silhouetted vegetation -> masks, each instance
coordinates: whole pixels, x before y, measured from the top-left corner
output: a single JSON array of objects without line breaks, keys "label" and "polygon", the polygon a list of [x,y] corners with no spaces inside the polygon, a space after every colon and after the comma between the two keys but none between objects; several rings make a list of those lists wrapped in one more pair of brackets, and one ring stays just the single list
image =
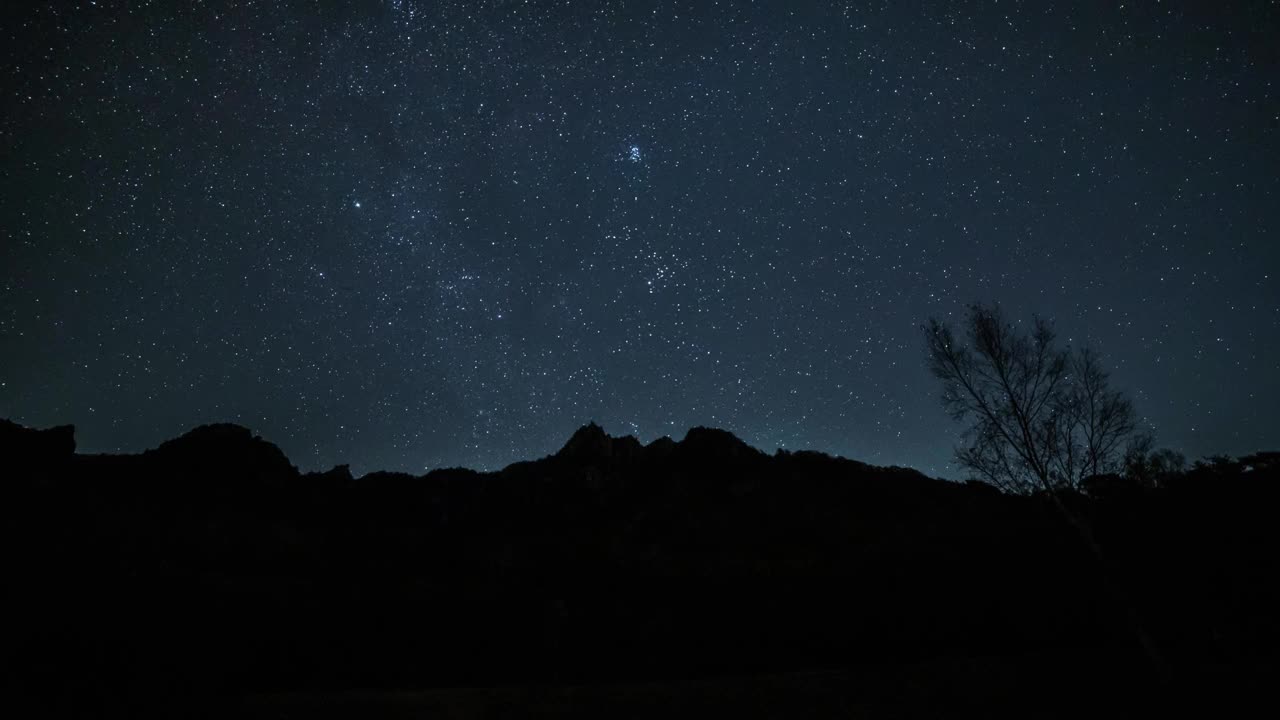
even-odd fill
[{"label": "silhouetted vegetation", "polygon": [[[1280,490],[1280,455],[1270,453],[1184,465],[1148,449],[1119,471],[1059,496],[1091,525],[1174,674],[1173,686],[1157,688],[1120,612],[1099,588],[1098,568],[1045,497],[1004,494],[983,483],[955,483],[810,452],[762,453],[723,431],[695,427],[681,441],[610,437],[594,424],[580,429],[559,453],[492,473],[445,469],[419,477],[384,472],[353,479],[347,467],[302,475],[276,447],[238,426],[206,426],[137,456],[76,455],[70,427],[43,432],[2,424],[8,595],[12,601],[5,636],[20,694],[43,710],[76,715],[130,712],[171,702],[238,715],[289,715],[279,705],[356,690],[419,689],[419,703],[525,703],[549,715],[605,716],[665,692],[653,715],[678,707],[702,717],[735,698],[742,715],[937,714],[1072,716],[1148,712],[1186,687],[1229,699],[1265,682],[1279,646],[1276,500]],[[524,687],[477,696],[439,688]],[[568,695],[526,689],[591,686]]]},{"label": "silhouetted vegetation", "polygon": [[1037,316],[1026,332],[1006,319],[998,306],[975,304],[968,309],[962,340],[947,323],[931,317],[925,328],[929,366],[934,375],[943,382],[942,404],[954,419],[970,422],[965,435],[969,445],[956,450],[956,462],[979,479],[1011,492],[1056,491],[1078,488],[1086,478],[1117,471],[1135,439],[1136,415],[1129,398],[1111,388],[1098,356],[1092,349],[1058,349],[1052,325]]}]

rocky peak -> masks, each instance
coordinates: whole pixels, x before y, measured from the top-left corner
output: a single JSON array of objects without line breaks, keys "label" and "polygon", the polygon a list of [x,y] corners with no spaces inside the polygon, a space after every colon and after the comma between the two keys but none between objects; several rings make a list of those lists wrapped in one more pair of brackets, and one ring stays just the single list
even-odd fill
[{"label": "rocky peak", "polygon": [[231,472],[240,475],[284,477],[297,476],[297,470],[277,446],[252,433],[249,429],[239,425],[222,423],[200,426],[173,440],[167,441],[151,452],[167,461],[188,467],[192,471],[203,474]]},{"label": "rocky peak", "polygon": [[759,451],[749,445],[730,432],[718,429],[699,426],[690,429],[683,440],[679,444],[681,451],[697,456],[734,459],[762,455]]},{"label": "rocky peak", "polygon": [[641,447],[638,441],[633,436],[613,437],[607,434],[602,427],[594,422],[590,422],[576,431],[558,453],[557,457],[594,461],[632,457],[638,453]]}]

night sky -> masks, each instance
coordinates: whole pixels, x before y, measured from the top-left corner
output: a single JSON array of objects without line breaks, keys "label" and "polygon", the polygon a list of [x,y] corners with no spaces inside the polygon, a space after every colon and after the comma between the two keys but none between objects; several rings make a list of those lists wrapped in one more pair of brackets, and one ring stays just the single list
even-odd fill
[{"label": "night sky", "polygon": [[1064,340],[1097,346],[1161,443],[1196,457],[1280,447],[1280,7],[1275,3],[970,3],[922,15],[907,3],[587,2],[100,2],[5,3],[0,22],[0,415],[29,425],[76,424],[81,451],[139,451],[205,422],[238,421],[276,443],[303,469],[410,470],[459,465],[488,469],[550,453],[587,420],[646,441],[696,425],[722,426],[762,449],[811,448],[952,477],[948,459],[959,432],[940,408],[918,328],[929,315],[958,317],[970,301],[999,301],[1011,315],[1052,317]]}]

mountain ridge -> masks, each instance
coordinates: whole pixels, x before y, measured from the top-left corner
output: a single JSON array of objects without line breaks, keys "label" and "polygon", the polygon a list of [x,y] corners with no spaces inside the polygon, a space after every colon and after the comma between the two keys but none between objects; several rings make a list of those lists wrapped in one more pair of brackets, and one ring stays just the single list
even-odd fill
[{"label": "mountain ridge", "polygon": [[421,475],[373,471],[355,479],[347,466],[302,474],[277,447],[240,425],[205,425],[135,455],[76,455],[74,429],[35,430],[0,422],[0,489],[14,607],[5,630],[23,664],[18,679],[42,697],[84,695],[108,704],[158,693],[236,696],[267,691],[309,692],[555,683],[671,682],[839,667],[909,667],[939,659],[996,658],[1009,667],[1027,655],[1113,657],[1137,693],[1154,674],[1132,634],[1129,616],[1099,578],[1120,579],[1166,660],[1192,687],[1215,662],[1256,678],[1280,653],[1280,531],[1271,514],[1280,503],[1280,460],[1271,455],[1202,464],[1151,487],[1107,477],[1060,502],[1093,531],[1104,565],[1053,501],[807,451],[760,452],[726,431],[692,427],[681,440],[616,438],[589,422],[552,454],[489,472],[438,468]]},{"label": "mountain ridge", "polygon": [[[814,450],[777,450],[772,456],[742,440],[730,431],[706,426],[692,426],[679,441],[664,435],[645,444],[632,435],[611,435],[598,423],[590,421],[576,429],[558,450],[541,458],[518,460],[496,470],[484,471],[463,467],[432,468],[420,473],[374,469],[352,479],[404,476],[422,478],[441,472],[467,472],[482,475],[502,474],[510,469],[548,461],[604,462],[649,461],[664,459],[672,456],[716,458],[727,460],[747,460],[792,455],[821,457],[867,468],[908,470],[929,477],[914,468],[898,466],[876,466],[854,459]],[[271,474],[334,478],[350,472],[350,464],[340,463],[329,469],[302,472],[277,445],[243,425],[226,421],[199,425],[156,446],[133,453],[95,453],[81,457],[194,459],[225,470],[229,464],[261,463],[263,470]],[[12,453],[29,452],[67,456],[76,454],[75,426],[70,424],[40,429],[0,419],[0,451]]]}]

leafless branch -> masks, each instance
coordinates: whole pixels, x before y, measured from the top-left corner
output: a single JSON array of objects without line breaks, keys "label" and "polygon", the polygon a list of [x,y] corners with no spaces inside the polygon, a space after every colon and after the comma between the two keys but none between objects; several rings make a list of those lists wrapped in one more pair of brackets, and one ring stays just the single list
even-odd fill
[{"label": "leafless branch", "polygon": [[965,318],[963,342],[946,322],[931,318],[924,327],[930,371],[942,382],[942,406],[956,420],[971,423],[964,437],[968,444],[955,452],[958,464],[981,479],[1004,489],[1025,493],[1040,490],[1052,492],[1077,487],[1086,476],[1117,471],[1123,461],[1125,446],[1137,428],[1136,414],[1128,397],[1109,388],[1109,378],[1097,354],[1088,348],[1078,351],[1056,348],[1056,336],[1049,321],[1036,317],[1028,332],[1007,321],[998,306],[973,305]]}]

